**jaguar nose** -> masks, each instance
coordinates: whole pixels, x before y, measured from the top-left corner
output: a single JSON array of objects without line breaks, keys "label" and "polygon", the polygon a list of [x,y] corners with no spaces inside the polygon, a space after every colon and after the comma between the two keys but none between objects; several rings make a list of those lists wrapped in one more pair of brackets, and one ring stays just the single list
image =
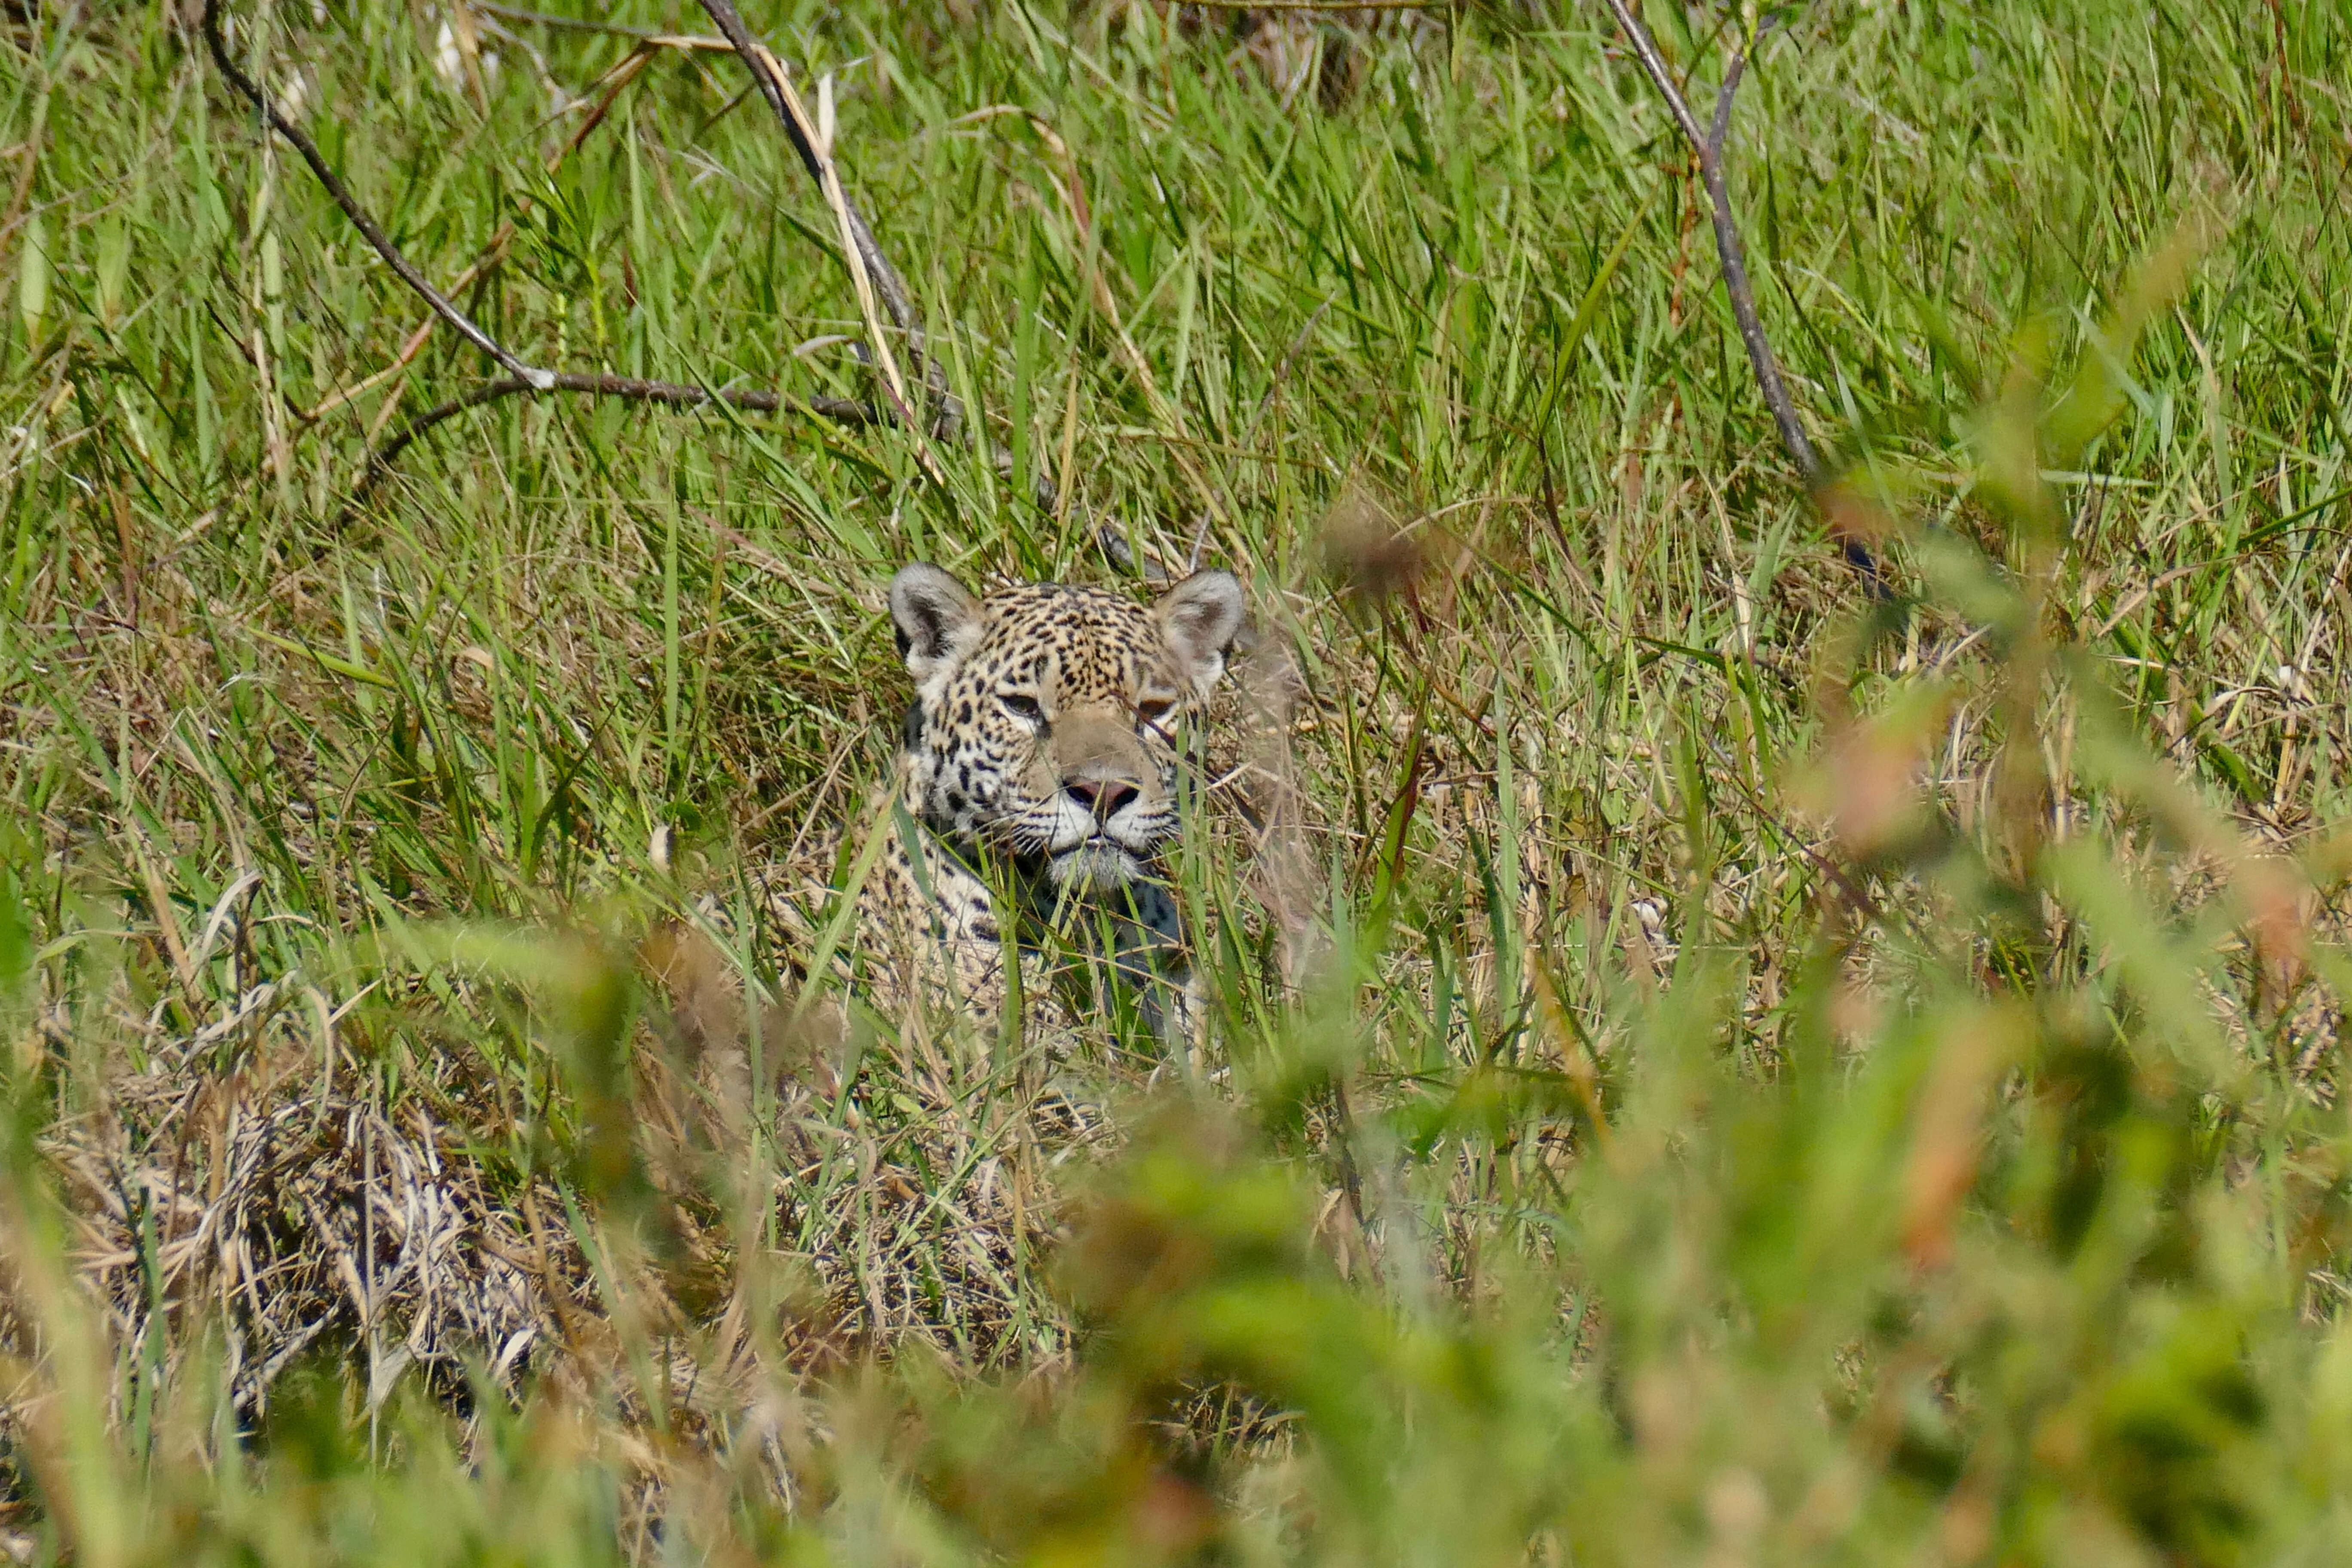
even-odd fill
[{"label": "jaguar nose", "polygon": [[1139,796],[1140,790],[1131,782],[1115,778],[1075,778],[1064,781],[1064,791],[1088,809],[1098,824],[1108,824],[1117,813]]}]

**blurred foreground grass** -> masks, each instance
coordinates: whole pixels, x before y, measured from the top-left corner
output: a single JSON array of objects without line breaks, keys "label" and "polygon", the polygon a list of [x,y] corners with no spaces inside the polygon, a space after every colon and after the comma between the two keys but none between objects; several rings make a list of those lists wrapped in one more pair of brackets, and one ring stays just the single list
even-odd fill
[{"label": "blurred foreground grass", "polygon": [[[10,9],[0,102],[0,1016],[9,1104],[0,1205],[0,1547],[73,1562],[1100,1561],[2324,1563],[2352,1549],[2352,1356],[2342,1054],[2347,492],[2352,23],[2333,5],[1986,4],[1821,8],[1768,40],[1742,98],[1730,155],[1767,322],[1839,471],[1838,525],[1880,538],[1895,594],[1866,595],[1783,468],[1723,306],[1685,154],[1596,9],[1463,6],[1352,26],[1117,5],[768,5],[751,18],[837,106],[841,154],[974,420],[929,478],[905,434],[551,400],[499,404],[442,427],[345,527],[331,526],[371,440],[483,374],[386,276],[284,148],[257,139],[173,6]],[[803,936],[869,810],[902,689],[878,611],[895,565],[1106,580],[1105,525],[1145,562],[1205,550],[1252,583],[1263,639],[1181,868],[1218,1008],[1204,1059],[1163,1063],[1129,1035],[1024,1044],[803,1010]],[[540,364],[866,396],[829,218],[723,54],[656,53],[612,32],[366,1],[246,13],[236,40],[422,267]],[[1651,7],[1681,68],[1712,81],[1735,22]],[[688,9],[623,13],[631,26],[699,32]]]}]

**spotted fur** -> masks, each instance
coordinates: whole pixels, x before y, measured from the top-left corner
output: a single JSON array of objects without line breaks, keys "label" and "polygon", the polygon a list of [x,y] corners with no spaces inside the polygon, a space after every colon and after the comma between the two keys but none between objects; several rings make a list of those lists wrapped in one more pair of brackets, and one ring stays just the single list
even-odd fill
[{"label": "spotted fur", "polygon": [[898,770],[899,820],[860,896],[866,946],[885,957],[893,994],[947,994],[961,1011],[982,1017],[1001,1013],[1016,967],[1024,993],[1043,998],[1049,989],[1043,937],[1050,929],[1098,957],[1164,1028],[1183,1027],[1166,998],[1184,987],[1179,914],[1161,878],[1161,858],[1179,832],[1177,771],[1184,734],[1219,681],[1243,619],[1243,593],[1229,573],[1197,573],[1148,605],[1098,588],[1050,584],[1023,584],[978,599],[940,568],[918,563],[898,573],[889,594],[898,647],[917,688],[901,728]]}]

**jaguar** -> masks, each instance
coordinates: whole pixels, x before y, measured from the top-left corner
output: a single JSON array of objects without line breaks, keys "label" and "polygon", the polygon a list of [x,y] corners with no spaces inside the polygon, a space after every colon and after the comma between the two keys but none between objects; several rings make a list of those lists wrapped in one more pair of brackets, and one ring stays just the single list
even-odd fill
[{"label": "jaguar", "polygon": [[918,562],[898,572],[887,594],[897,647],[915,688],[900,730],[894,799],[857,900],[862,948],[881,962],[876,992],[903,1002],[919,995],[944,1001],[970,1017],[1002,1018],[1014,990],[1053,1006],[1054,952],[1087,957],[1101,1005],[1106,985],[1125,991],[1148,1024],[1166,1036],[1189,1032],[1193,1007],[1179,908],[1166,880],[1165,856],[1180,832],[1179,763],[1242,635],[1246,611],[1241,584],[1224,570],[1197,571],[1146,604],[1102,587],[1032,582],[978,595],[938,565]]}]

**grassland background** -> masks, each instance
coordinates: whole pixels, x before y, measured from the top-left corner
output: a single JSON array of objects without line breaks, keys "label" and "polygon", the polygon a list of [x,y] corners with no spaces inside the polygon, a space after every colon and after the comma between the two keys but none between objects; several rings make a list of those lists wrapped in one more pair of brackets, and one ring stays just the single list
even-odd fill
[{"label": "grassland background", "polygon": [[[1780,455],[1727,316],[1687,153],[1599,6],[1468,6],[1281,25],[1128,5],[850,4],[752,11],[804,84],[831,73],[840,157],[972,418],[925,456],[906,432],[562,399],[507,400],[444,426],[341,521],[371,439],[486,374],[445,331],[383,380],[424,313],[208,66],[187,6],[10,6],[0,89],[0,994],[10,1108],[0,1239],[0,1530],[12,1554],[80,1562],[1081,1560],[2186,1563],[2341,1561],[2352,1450],[2340,1025],[2346,686],[2352,22],[2333,4],[1853,4],[1790,12],[1759,49],[1727,153],[1768,328],[1843,485],[1834,515],[1879,537],[1888,592],[1857,579]],[[866,815],[904,691],[879,610],[895,565],[1110,582],[1105,525],[1142,562],[1228,563],[1249,584],[1262,642],[1179,868],[1219,1006],[1202,1059],[1165,1062],[1121,1026],[1050,1048],[862,1018],[846,1045],[793,1021],[807,936],[767,900],[824,885]],[[560,159],[632,39],[509,19],[362,3],[240,9],[234,41],[430,278],[456,279],[480,321],[538,364],[865,397],[857,312],[825,210],[726,54],[659,53]],[[1702,103],[1751,17],[1653,4],[1648,18]],[[605,20],[698,34],[699,13],[628,5]]]}]

